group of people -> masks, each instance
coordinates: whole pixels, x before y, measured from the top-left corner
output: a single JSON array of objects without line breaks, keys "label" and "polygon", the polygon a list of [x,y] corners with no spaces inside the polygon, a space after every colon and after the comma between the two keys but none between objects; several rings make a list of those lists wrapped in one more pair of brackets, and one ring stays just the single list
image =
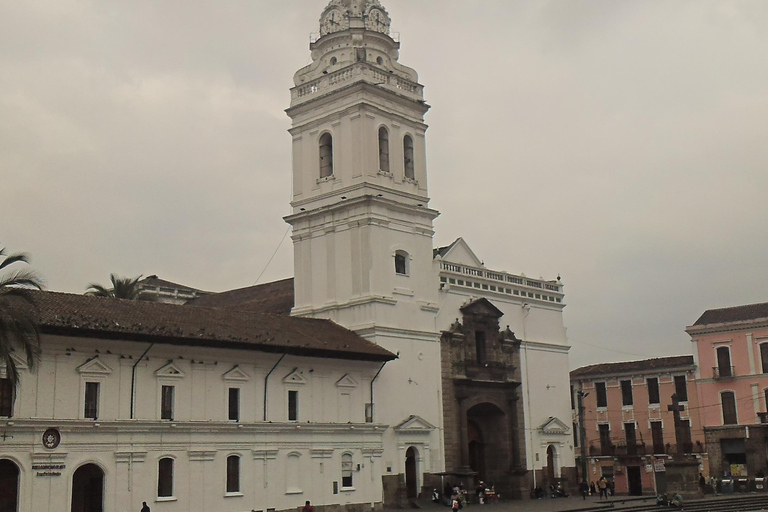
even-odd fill
[{"label": "group of people", "polygon": [[610,480],[603,475],[596,483],[593,481],[588,484],[584,479],[579,486],[579,491],[585,501],[588,495],[595,496],[598,491],[601,501],[603,498],[608,499],[608,495],[613,496],[615,489],[615,485],[612,479]]},{"label": "group of people", "polygon": [[[432,497],[433,502],[438,503],[442,502],[446,505],[451,507],[454,512],[464,507],[468,502],[468,494],[462,483],[456,485],[446,482],[444,488],[442,498],[437,490],[433,488]],[[484,499],[489,496],[496,497],[494,488],[488,489],[483,481],[479,481],[475,489],[475,502],[480,504],[484,503]]]}]

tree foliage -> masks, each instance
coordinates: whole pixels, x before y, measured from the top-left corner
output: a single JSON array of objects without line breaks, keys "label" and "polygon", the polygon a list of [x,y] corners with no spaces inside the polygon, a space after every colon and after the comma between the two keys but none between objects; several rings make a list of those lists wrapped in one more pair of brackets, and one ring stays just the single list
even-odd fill
[{"label": "tree foliage", "polygon": [[[12,355],[17,349],[24,353],[27,364],[31,371],[35,369],[40,353],[40,331],[37,321],[37,310],[32,291],[42,289],[42,281],[35,272],[27,268],[18,268],[20,264],[28,264],[28,256],[22,252],[6,255],[4,247],[0,247],[0,362],[5,368],[7,376],[16,385],[19,381],[18,369]],[[13,264],[15,269],[9,269]]]},{"label": "tree foliage", "polygon": [[110,279],[113,287],[109,288],[95,283],[90,284],[84,294],[94,296],[115,298],[131,300],[142,300],[141,288],[138,284],[142,276],[131,278],[120,277],[115,274],[111,274]]}]

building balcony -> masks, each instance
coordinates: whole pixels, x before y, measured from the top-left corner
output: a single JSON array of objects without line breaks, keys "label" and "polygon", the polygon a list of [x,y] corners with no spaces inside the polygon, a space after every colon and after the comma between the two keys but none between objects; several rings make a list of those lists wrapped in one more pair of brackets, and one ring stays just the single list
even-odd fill
[{"label": "building balcony", "polygon": [[724,379],[731,378],[735,376],[734,367],[732,366],[717,366],[713,368],[713,379]]}]

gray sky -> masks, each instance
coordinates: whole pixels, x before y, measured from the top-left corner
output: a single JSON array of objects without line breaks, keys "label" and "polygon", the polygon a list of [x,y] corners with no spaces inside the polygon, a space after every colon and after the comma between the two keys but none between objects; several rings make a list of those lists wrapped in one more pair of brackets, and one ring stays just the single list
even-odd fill
[{"label": "gray sky", "polygon": [[[552,279],[560,272],[567,289],[565,320],[572,345],[572,365],[690,352],[685,330],[705,309],[768,301],[768,65],[768,1],[673,1],[382,0],[401,36],[401,62],[418,70],[429,104],[428,165],[431,206],[443,212],[436,222],[436,246],[462,235],[490,268]],[[0,242],[12,251],[27,251],[52,290],[81,293],[90,282],[107,283],[110,271],[126,276],[153,275],[216,292],[254,284],[287,230],[281,217],[289,213],[291,158],[286,109],[294,71],[309,62],[309,33],[316,31],[326,0],[152,1],[0,0]],[[292,246],[286,237],[260,283],[292,275]]]}]

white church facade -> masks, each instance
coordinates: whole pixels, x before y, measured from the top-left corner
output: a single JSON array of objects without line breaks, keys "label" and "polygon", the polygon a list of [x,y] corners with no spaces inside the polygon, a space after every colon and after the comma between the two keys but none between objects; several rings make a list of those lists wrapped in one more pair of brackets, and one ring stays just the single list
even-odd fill
[{"label": "white church facade", "polygon": [[390,35],[390,16],[378,0],[332,0],[320,15],[320,34],[311,44],[312,63],[295,73],[288,114],[292,121],[293,173],[292,213],[284,219],[292,226],[295,278],[238,290],[200,295],[184,305],[126,301],[45,292],[38,295],[43,355],[37,372],[24,371],[10,407],[0,407],[0,504],[0,512],[38,511],[111,512],[139,509],[145,500],[154,511],[279,511],[299,508],[308,500],[321,509],[358,511],[405,503],[446,479],[469,484],[479,475],[511,497],[526,497],[531,487],[563,477],[575,483],[568,372],[568,344],[563,323],[564,294],[561,279],[544,280],[488,269],[462,238],[440,249],[433,248],[435,210],[430,208],[427,185],[425,101],[416,71],[399,63],[399,44]]}]

